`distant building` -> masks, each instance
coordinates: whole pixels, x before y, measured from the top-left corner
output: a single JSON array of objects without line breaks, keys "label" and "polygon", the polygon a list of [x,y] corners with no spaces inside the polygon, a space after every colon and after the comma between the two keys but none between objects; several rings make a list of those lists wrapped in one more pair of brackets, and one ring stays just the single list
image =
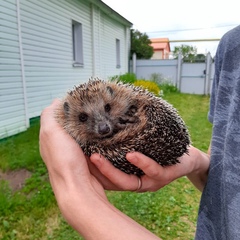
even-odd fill
[{"label": "distant building", "polygon": [[169,59],[169,55],[171,51],[170,48],[169,39],[167,38],[154,38],[149,40],[151,40],[151,46],[153,47],[154,51],[154,53],[151,59]]}]

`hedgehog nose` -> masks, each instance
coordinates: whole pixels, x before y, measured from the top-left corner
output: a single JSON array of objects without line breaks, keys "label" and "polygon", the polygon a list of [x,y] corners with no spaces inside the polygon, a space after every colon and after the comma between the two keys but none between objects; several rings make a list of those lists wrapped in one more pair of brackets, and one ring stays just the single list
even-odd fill
[{"label": "hedgehog nose", "polygon": [[99,134],[104,135],[104,134],[108,134],[110,131],[110,126],[109,128],[108,124],[104,123],[100,123],[98,127],[98,130]]}]

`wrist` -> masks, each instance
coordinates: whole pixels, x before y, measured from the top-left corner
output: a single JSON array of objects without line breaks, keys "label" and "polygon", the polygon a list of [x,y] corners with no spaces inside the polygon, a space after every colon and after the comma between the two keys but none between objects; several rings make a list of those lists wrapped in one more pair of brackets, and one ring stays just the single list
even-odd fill
[{"label": "wrist", "polygon": [[209,165],[210,165],[210,156],[207,154],[192,146],[190,146],[189,151],[189,156],[191,159],[192,164],[192,168],[190,172],[186,175],[191,182],[201,191],[202,191],[207,181]]}]

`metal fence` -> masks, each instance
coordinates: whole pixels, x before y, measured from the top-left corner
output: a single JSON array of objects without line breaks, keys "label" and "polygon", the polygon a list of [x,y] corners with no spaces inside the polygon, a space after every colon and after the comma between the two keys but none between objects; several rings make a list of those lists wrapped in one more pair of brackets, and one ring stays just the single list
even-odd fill
[{"label": "metal fence", "polygon": [[182,61],[182,57],[183,56],[179,55],[178,59],[158,60],[137,60],[135,55],[133,55],[133,59],[130,64],[130,71],[136,74],[138,79],[153,79],[155,76],[160,75],[169,82],[176,86],[182,93],[201,94],[210,94],[211,88],[214,72],[214,63],[210,54],[208,52],[204,63],[186,63]]}]

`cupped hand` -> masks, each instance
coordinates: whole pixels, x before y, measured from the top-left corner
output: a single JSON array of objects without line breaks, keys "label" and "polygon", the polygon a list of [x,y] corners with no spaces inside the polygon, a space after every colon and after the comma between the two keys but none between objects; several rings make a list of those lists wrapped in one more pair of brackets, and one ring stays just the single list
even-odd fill
[{"label": "cupped hand", "polygon": [[[55,194],[59,193],[65,188],[67,192],[71,187],[76,187],[76,189],[82,189],[86,188],[91,189],[98,192],[101,196],[105,198],[104,190],[102,186],[90,172],[88,167],[88,163],[89,159],[84,155],[80,147],[75,141],[57,122],[54,115],[55,110],[57,109],[60,103],[60,100],[54,100],[52,104],[49,107],[45,108],[41,115],[41,124],[39,137],[40,149],[40,154],[48,169],[49,175],[50,180]],[[61,188],[58,184],[62,184]]]},{"label": "cupped hand", "polygon": [[[189,154],[185,154],[179,158],[180,163],[171,166],[167,166],[163,167],[156,162],[150,158],[138,152],[131,152],[126,155],[127,160],[139,168],[142,169],[145,175],[141,176],[141,180],[142,184],[138,192],[156,191],[180,177],[190,174],[197,169],[194,168],[197,166],[195,161],[198,154],[199,150],[191,146],[189,148]],[[92,163],[90,166],[90,170],[103,185],[105,189],[112,190],[124,190],[135,191],[138,187],[138,177],[134,175],[129,175],[123,172],[116,168],[107,160],[102,156],[98,154],[93,154],[90,158]]]}]

